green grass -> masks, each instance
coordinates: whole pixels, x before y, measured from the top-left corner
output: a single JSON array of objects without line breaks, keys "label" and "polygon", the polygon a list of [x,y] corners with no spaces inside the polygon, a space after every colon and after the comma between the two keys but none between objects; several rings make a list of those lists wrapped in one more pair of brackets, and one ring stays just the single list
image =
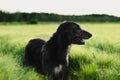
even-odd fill
[{"label": "green grass", "polygon": [[[69,80],[120,80],[120,41],[119,43],[120,37],[119,38],[120,30],[120,23],[81,23],[82,28],[86,29],[87,30],[93,34],[93,36],[91,39],[87,40],[85,45],[72,45],[70,52],[70,73]],[[56,30],[59,24],[60,23],[48,23],[44,22],[39,24],[34,25],[20,24],[0,24],[0,80],[46,80],[46,76],[41,75],[36,73],[34,70],[34,68],[26,68],[22,66],[22,57],[24,54],[24,48],[27,43],[30,39],[37,38],[41,38],[47,40],[51,37],[51,36]]]}]

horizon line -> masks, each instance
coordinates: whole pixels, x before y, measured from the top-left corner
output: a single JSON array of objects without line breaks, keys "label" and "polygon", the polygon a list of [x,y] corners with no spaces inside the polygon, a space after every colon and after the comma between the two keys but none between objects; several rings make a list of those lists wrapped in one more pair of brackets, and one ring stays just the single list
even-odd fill
[{"label": "horizon line", "polygon": [[1,11],[7,13],[42,13],[55,14],[59,15],[72,16],[81,16],[94,15],[103,15],[116,17],[120,18],[120,16],[110,14],[104,13],[93,13],[81,14],[65,14],[52,12],[36,12],[32,11],[34,12],[21,11],[13,11],[15,12],[4,10],[0,10]]}]

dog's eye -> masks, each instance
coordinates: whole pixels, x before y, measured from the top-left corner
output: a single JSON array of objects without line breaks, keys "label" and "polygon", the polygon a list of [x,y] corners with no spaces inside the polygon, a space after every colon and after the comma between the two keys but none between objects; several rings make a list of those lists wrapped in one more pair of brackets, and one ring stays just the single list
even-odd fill
[{"label": "dog's eye", "polygon": [[75,29],[74,28],[73,33],[75,33],[79,32],[79,29]]},{"label": "dog's eye", "polygon": [[78,27],[74,29],[76,30],[74,31],[77,31],[81,29]]},{"label": "dog's eye", "polygon": [[77,26],[73,29],[72,29],[74,33],[81,31],[80,30],[79,26]]}]

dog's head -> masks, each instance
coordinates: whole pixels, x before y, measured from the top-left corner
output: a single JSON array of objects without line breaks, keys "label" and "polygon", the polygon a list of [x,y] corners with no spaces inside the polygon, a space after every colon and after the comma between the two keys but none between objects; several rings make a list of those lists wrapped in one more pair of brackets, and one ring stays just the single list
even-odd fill
[{"label": "dog's head", "polygon": [[68,21],[70,22],[67,21],[65,22],[64,22],[61,24],[60,25],[57,30],[57,34],[58,33],[62,35],[62,39],[66,40],[69,44],[85,44],[85,41],[83,40],[88,39],[93,36],[92,35],[92,34],[87,31],[82,29],[77,23],[72,22]]}]

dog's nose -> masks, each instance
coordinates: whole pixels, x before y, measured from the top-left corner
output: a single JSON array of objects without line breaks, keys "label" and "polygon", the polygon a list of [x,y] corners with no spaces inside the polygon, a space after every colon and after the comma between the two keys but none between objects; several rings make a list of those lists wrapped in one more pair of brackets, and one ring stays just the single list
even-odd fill
[{"label": "dog's nose", "polygon": [[89,32],[89,38],[93,37],[92,36],[91,32],[90,34]]}]

